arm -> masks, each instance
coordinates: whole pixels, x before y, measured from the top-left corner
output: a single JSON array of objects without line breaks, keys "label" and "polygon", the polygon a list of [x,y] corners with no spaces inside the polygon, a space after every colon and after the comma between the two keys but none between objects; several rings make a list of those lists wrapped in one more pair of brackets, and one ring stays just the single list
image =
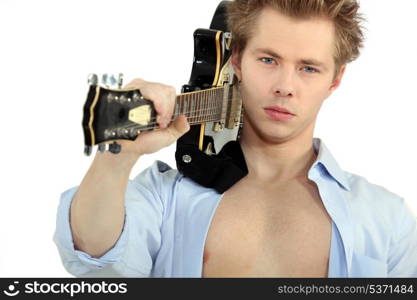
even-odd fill
[{"label": "arm", "polygon": [[129,178],[130,172],[135,162],[133,158],[122,158],[123,154],[119,156],[107,152],[105,153],[97,153],[72,202],[70,213],[70,220],[73,238],[76,249],[88,253],[93,257],[100,257],[113,246],[121,234],[124,223],[125,210],[124,203],[124,196]]},{"label": "arm", "polygon": [[125,214],[122,232],[115,245],[100,257],[96,258],[83,251],[75,249],[69,219],[70,207],[78,188],[77,186],[62,193],[58,210],[56,228],[54,238],[65,269],[70,273],[76,276],[89,277],[147,277],[151,274],[154,262],[161,246],[161,230],[166,202],[170,202],[170,194],[166,192],[171,189],[177,177],[171,175],[177,172],[160,162],[155,162],[152,166],[145,169],[133,180],[129,180],[124,197]]},{"label": "arm", "polygon": [[403,199],[402,202],[402,207],[398,211],[398,222],[393,236],[391,240],[388,262],[388,277],[417,277],[417,217]]},{"label": "arm", "polygon": [[125,217],[124,202],[124,197],[130,174],[132,168],[141,155],[155,152],[164,147],[168,146],[190,129],[185,117],[181,116],[170,124],[175,102],[175,89],[161,84],[147,82],[137,78],[125,87],[134,87],[140,89],[142,94],[153,102],[158,115],[158,121],[160,129],[152,132],[142,132],[135,141],[121,140],[117,142],[122,145],[122,151],[116,155],[109,153],[97,153],[92,164],[81,183],[72,203],[70,213],[70,222],[75,248],[87,253],[94,257],[100,257],[115,245],[122,231]]}]

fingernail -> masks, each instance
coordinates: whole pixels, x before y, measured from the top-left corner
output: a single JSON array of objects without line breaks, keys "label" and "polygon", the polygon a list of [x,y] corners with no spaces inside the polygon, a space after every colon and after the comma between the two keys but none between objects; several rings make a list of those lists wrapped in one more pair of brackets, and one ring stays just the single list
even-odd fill
[{"label": "fingernail", "polygon": [[162,127],[163,129],[163,122],[162,124],[160,115],[157,115],[156,121],[161,129]]}]

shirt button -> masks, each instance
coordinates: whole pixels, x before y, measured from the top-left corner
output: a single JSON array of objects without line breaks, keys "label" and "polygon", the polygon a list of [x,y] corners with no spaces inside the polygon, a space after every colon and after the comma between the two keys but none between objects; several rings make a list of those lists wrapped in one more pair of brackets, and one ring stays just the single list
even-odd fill
[{"label": "shirt button", "polygon": [[191,156],[187,154],[185,155],[183,155],[182,158],[183,162],[186,163],[190,163],[192,160]]}]

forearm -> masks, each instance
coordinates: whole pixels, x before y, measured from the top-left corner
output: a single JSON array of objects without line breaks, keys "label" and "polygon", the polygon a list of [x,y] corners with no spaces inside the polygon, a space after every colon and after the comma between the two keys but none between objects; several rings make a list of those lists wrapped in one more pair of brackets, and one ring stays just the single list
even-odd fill
[{"label": "forearm", "polygon": [[116,242],[120,235],[123,228],[125,215],[124,200],[126,188],[131,170],[137,159],[137,158],[121,153],[117,155],[107,152],[103,153],[97,153],[91,166],[81,183],[72,203],[71,207],[70,220],[74,243],[77,249],[88,253],[94,257],[99,257],[109,250]]},{"label": "forearm", "polygon": [[159,117],[157,121],[159,126],[157,130],[143,131],[134,141],[126,140],[119,140],[122,150],[118,155],[107,152],[97,154],[90,168],[84,178],[73,200],[70,211],[70,220],[74,244],[79,249],[95,257],[99,257],[110,249],[117,241],[123,229],[125,213],[124,199],[131,169],[141,155],[153,153],[173,143],[190,128],[185,116],[181,115],[171,122],[173,112],[176,99],[175,88],[161,84],[147,82],[141,79],[136,79],[125,87],[140,89],[143,96],[152,101]]}]

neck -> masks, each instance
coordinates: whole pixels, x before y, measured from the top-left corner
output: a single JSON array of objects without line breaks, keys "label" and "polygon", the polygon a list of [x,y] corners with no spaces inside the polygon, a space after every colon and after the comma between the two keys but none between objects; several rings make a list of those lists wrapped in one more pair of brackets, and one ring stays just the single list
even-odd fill
[{"label": "neck", "polygon": [[247,164],[250,178],[264,182],[284,182],[295,179],[301,179],[306,180],[308,171],[315,160],[317,156],[313,147],[313,128],[297,136],[290,139],[279,141],[270,141],[261,138],[253,131],[244,127],[240,141],[241,145]]}]

